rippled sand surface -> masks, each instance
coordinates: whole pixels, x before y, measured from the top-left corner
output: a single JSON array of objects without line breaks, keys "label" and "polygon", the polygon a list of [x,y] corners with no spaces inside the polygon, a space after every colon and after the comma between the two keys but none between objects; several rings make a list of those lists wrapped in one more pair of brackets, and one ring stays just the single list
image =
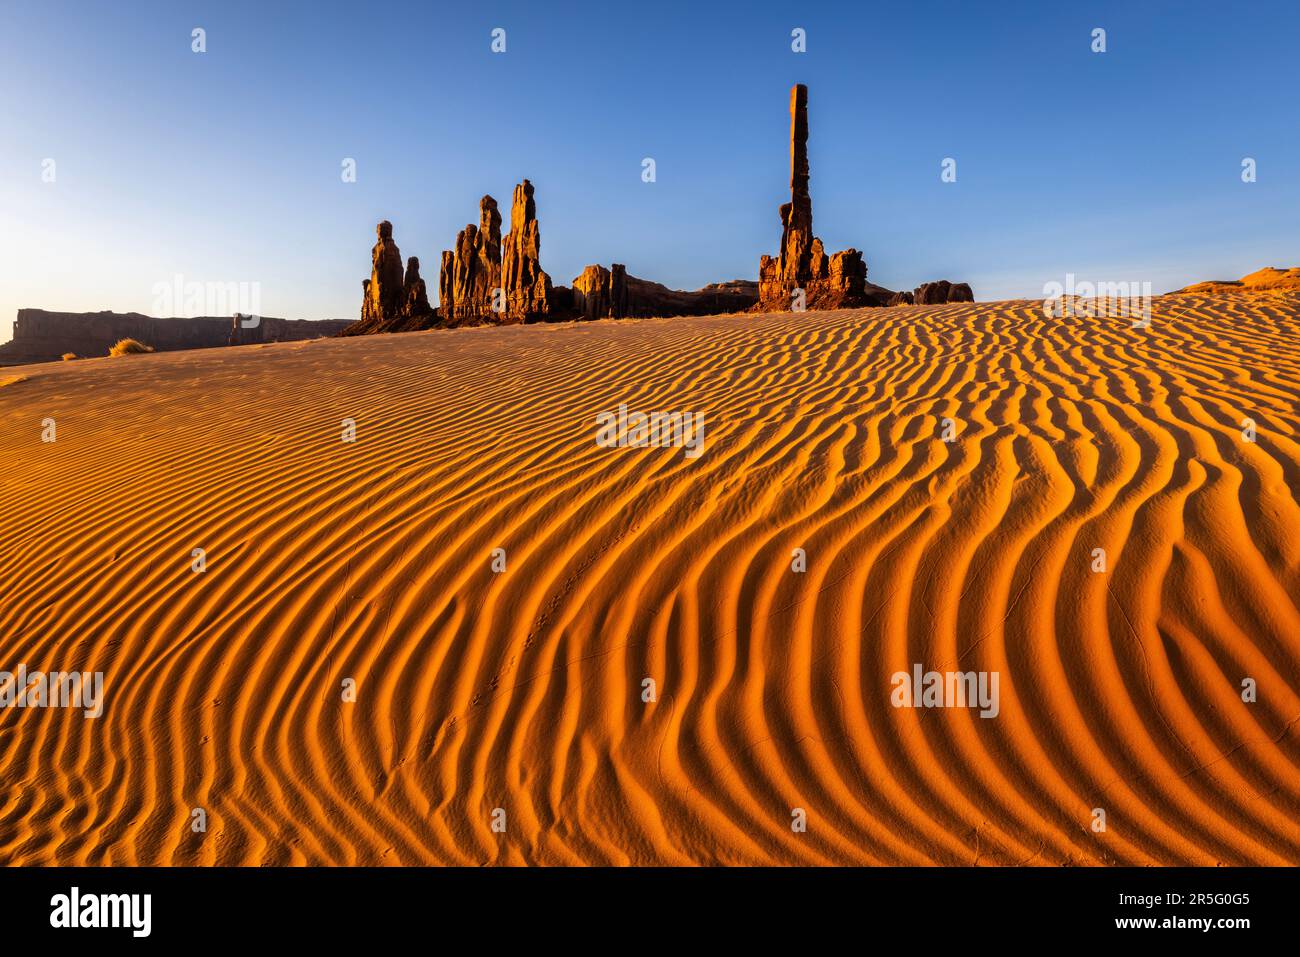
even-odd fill
[{"label": "rippled sand surface", "polygon": [[[24,864],[826,864],[1300,864],[1300,293],[1161,297],[1148,331],[1120,319],[1049,320],[1030,302],[459,330],[91,360],[5,370],[0,385],[0,669],[103,671],[104,716],[67,709],[0,709],[0,862]],[[923,669],[998,673],[997,717],[969,708],[894,708],[891,675]],[[597,414],[618,408],[704,414],[704,450],[599,447]],[[43,419],[55,419],[57,441],[41,442]],[[193,808],[205,811],[207,832],[192,831]],[[342,442],[343,419],[355,420],[356,442]]]}]

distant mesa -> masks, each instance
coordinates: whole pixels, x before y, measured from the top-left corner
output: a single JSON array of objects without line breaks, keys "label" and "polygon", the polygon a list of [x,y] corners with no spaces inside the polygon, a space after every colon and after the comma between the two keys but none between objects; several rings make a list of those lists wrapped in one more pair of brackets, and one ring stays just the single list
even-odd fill
[{"label": "distant mesa", "polygon": [[335,335],[349,324],[344,320],[314,321],[261,317],[256,326],[244,329],[240,317],[155,318],[136,313],[65,313],[25,308],[18,310],[12,340],[0,345],[0,366],[58,361],[68,352],[83,357],[104,357],[119,340],[134,339],[147,344],[159,352],[256,343],[303,340]]},{"label": "distant mesa", "polygon": [[502,240],[502,219],[496,200],[488,194],[479,201],[479,221],[459,231],[452,249],[441,252],[436,310],[428,304],[416,259],[410,259],[403,279],[400,256],[389,221],[379,223],[370,279],[363,282],[363,303],[360,319],[341,334],[348,336],[468,325],[702,315],[758,310],[829,309],[974,301],[970,285],[943,280],[924,284],[912,292],[895,292],[867,281],[867,266],[862,253],[853,247],[829,255],[813,232],[808,151],[808,87],[798,83],[790,92],[790,201],[779,208],[782,227],[779,254],[760,258],[758,281],[733,280],[686,292],[630,275],[624,264],[590,265],[568,286],[554,285],[541,264],[541,245],[534,186],[527,178],[513,188],[509,231]]}]

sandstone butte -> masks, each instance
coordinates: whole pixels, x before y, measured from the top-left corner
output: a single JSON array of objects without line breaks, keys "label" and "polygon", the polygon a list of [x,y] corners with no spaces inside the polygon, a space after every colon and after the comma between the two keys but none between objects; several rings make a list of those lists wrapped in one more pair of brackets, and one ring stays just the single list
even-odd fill
[{"label": "sandstone butte", "polygon": [[364,281],[361,318],[340,334],[355,335],[471,325],[635,317],[706,315],[746,311],[773,311],[973,302],[971,286],[942,280],[923,284],[913,291],[896,292],[868,282],[864,255],[854,247],[828,255],[813,231],[808,144],[808,89],[797,83],[790,93],[790,201],[780,206],[781,236],[778,256],[761,256],[758,282],[738,279],[687,292],[630,275],[624,264],[590,265],[567,286],[555,285],[541,264],[541,242],[534,186],[527,178],[513,188],[509,233],[502,239],[498,202],[489,194],[480,198],[478,223],[466,225],[440,259],[437,309],[430,305],[418,272],[418,259],[409,259],[405,276],[389,221],[378,224],[379,241],[372,251],[371,279]]}]

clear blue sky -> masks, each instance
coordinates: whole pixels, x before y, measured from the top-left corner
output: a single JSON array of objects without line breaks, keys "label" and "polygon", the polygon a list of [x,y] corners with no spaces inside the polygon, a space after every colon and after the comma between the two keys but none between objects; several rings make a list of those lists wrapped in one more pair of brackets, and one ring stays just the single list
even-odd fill
[{"label": "clear blue sky", "polygon": [[[0,15],[0,340],[19,306],[149,311],[157,281],[260,282],[264,314],[300,318],[355,317],[377,219],[391,218],[403,256],[418,255],[433,287],[439,253],[476,214],[478,197],[491,192],[507,210],[512,186],[526,176],[536,184],[544,269],[565,284],[588,263],[624,262],[633,274],[683,288],[756,274],[759,254],[777,251],[779,204],[787,198],[787,91],[794,81],[809,84],[814,225],[829,249],[862,248],[873,281],[897,289],[940,277],[972,282],[978,299],[1035,296],[1069,270],[1086,278],[1152,280],[1158,292],[1204,278],[1234,278],[1261,266],[1300,264],[1300,4],[1289,2],[855,3],[605,3],[57,2],[3,2]],[[1241,183],[1241,159],[1258,160],[1258,183]],[[507,53],[490,52],[491,28],[507,29]],[[939,181],[942,158],[957,159],[957,183]],[[342,158],[357,159],[358,183],[340,181]],[[1094,26],[1107,29],[1107,53],[1089,51]],[[792,28],[807,29],[807,53],[790,51]],[[641,182],[641,159],[656,158],[658,182]],[[191,53],[191,29],[207,30],[207,53]],[[56,183],[41,182],[43,159],[56,159]]]}]

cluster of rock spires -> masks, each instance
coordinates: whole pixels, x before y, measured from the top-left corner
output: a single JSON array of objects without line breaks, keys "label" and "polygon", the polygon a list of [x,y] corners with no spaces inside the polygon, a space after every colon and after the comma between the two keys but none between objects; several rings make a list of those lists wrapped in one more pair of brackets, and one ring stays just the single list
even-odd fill
[{"label": "cluster of rock spires", "polygon": [[403,274],[399,249],[392,237],[392,225],[387,220],[377,225],[378,241],[372,251],[371,279],[364,281],[361,320],[343,333],[350,335],[486,323],[514,323],[550,318],[555,310],[551,277],[540,267],[540,237],[532,184],[526,179],[515,187],[511,213],[511,228],[503,243],[501,233],[502,219],[495,198],[482,196],[478,224],[469,224],[457,235],[453,250],[442,251],[439,274],[439,306],[436,311],[429,302],[426,285],[419,273],[419,259],[411,256]]},{"label": "cluster of rock spires", "polygon": [[540,235],[532,184],[527,179],[515,186],[511,208],[511,227],[503,242],[501,234],[502,219],[495,199],[489,195],[481,197],[479,225],[469,224],[457,236],[454,249],[442,252],[439,279],[439,312],[444,325],[462,325],[480,322],[515,323],[549,317],[554,309],[551,278],[540,266]]},{"label": "cluster of rock spires", "polygon": [[341,334],[355,334],[359,327],[361,333],[385,331],[406,331],[423,328],[437,314],[429,302],[426,285],[419,272],[420,265],[417,257],[409,257],[404,272],[400,251],[392,235],[392,224],[386,220],[376,225],[377,241],[372,250],[372,268],[370,280],[363,280],[363,300],[360,321],[347,327]]},{"label": "cluster of rock spires", "polygon": [[364,280],[361,319],[341,332],[345,336],[481,324],[506,324],[539,321],[712,314],[748,310],[757,300],[757,284],[742,280],[710,285],[693,292],[679,291],[629,275],[622,264],[587,266],[570,286],[555,285],[540,263],[540,235],[533,185],[526,179],[515,187],[512,199],[510,230],[502,240],[502,220],[496,200],[489,195],[479,201],[479,224],[469,224],[457,234],[454,249],[441,252],[437,310],[430,304],[417,257],[410,257],[403,274],[401,255],[388,220],[378,224],[370,279]]},{"label": "cluster of rock spires", "polygon": [[717,314],[750,310],[827,309],[974,301],[969,285],[944,280],[924,284],[912,292],[895,292],[867,282],[867,267],[862,253],[853,247],[829,255],[813,232],[808,153],[807,87],[799,83],[791,89],[791,200],[780,208],[782,232],[778,256],[761,256],[758,282],[740,280],[710,285],[692,292],[679,291],[629,275],[624,264],[588,265],[570,286],[555,286],[540,263],[540,236],[533,185],[526,179],[513,189],[509,232],[501,239],[502,218],[493,196],[480,199],[478,224],[469,224],[457,234],[453,249],[441,252],[437,309],[431,306],[417,257],[409,258],[405,269],[388,220],[377,225],[378,241],[373,249],[371,279],[364,281],[361,319],[344,330],[343,336],[489,323],[502,324],[550,320]]}]

